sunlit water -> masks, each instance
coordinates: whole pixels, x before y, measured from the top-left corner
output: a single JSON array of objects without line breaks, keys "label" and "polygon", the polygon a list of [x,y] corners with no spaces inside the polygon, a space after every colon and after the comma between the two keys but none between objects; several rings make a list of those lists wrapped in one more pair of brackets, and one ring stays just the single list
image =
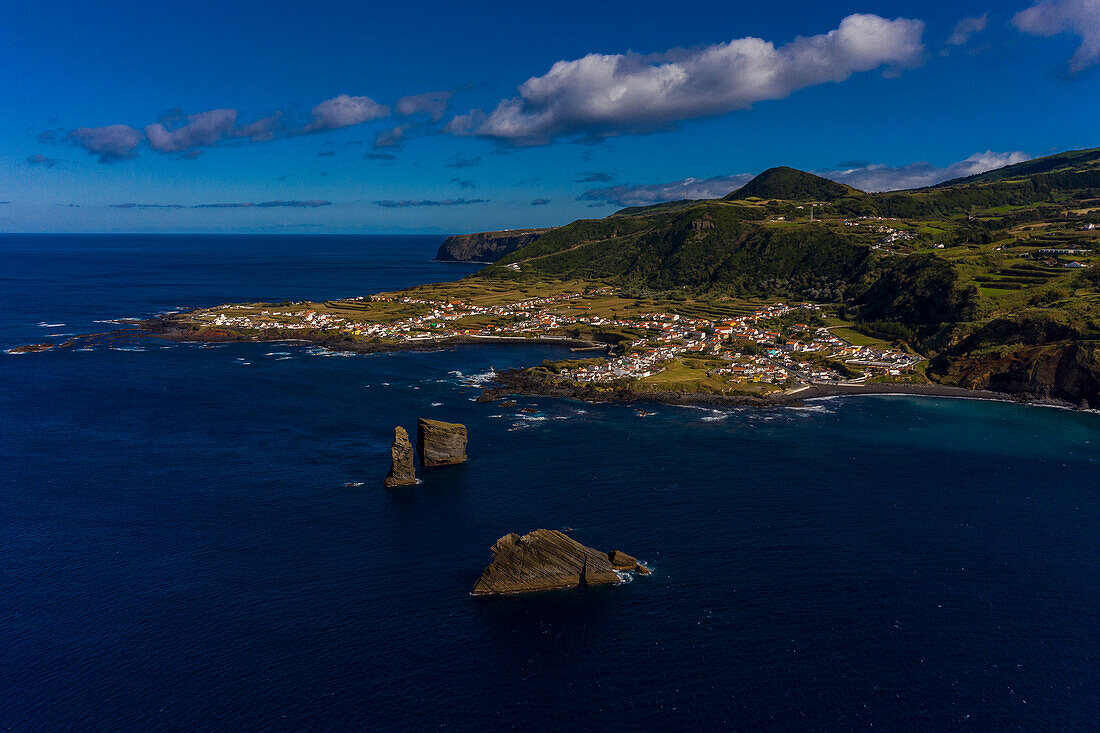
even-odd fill
[{"label": "sunlit water", "polygon": [[[489,371],[567,354],[549,347],[474,347],[427,353],[348,356],[287,344],[180,345],[149,341],[120,348],[0,356],[0,728],[21,730],[250,729],[662,729],[1007,728],[1093,729],[1100,713],[1100,479],[1100,415],[995,403],[892,397],[826,400],[802,408],[717,410],[647,405],[648,418],[628,406],[521,398],[535,415],[473,401]],[[95,321],[233,301],[340,297],[459,277],[475,268],[429,262],[439,238],[0,238],[0,347],[113,327]],[[646,559],[655,574],[621,586],[507,599],[468,596],[495,540],[506,532],[567,526],[584,543]],[[469,425],[469,464],[425,473],[418,488],[383,490],[393,427],[425,415]]]}]

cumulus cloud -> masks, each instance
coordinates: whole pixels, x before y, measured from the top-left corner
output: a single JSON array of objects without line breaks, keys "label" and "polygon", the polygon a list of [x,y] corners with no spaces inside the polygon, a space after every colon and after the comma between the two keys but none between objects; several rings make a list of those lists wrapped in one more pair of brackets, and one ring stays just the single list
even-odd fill
[{"label": "cumulus cloud", "polygon": [[530,204],[532,206],[542,206],[547,205],[551,203],[551,199],[542,198],[538,198],[531,201]]},{"label": "cumulus cloud", "polygon": [[605,172],[584,172],[579,179],[575,179],[575,182],[582,183],[606,183],[611,181],[615,178],[612,174]]},{"label": "cumulus cloud", "polygon": [[374,142],[374,148],[376,149],[397,147],[402,144],[405,140],[409,127],[408,125],[402,125],[378,132]]},{"label": "cumulus cloud", "polygon": [[137,154],[135,150],[144,138],[142,132],[121,123],[107,126],[94,128],[82,127],[70,131],[67,136],[69,140],[99,158],[100,163],[111,163],[136,157]]},{"label": "cumulus cloud", "polygon": [[376,160],[394,160],[398,157],[392,153],[386,153],[370,152],[363,155],[363,159]]},{"label": "cumulus cloud", "polygon": [[485,203],[489,201],[485,199],[470,199],[461,198],[457,199],[431,200],[380,200],[372,202],[376,205],[388,208],[436,207],[467,205]]},{"label": "cumulus cloud", "polygon": [[1070,72],[1077,73],[1100,62],[1100,0],[1038,0],[1033,6],[1018,13],[1013,19],[1013,23],[1019,30],[1033,35],[1050,36],[1065,32],[1073,33],[1080,37],[1081,42],[1069,62]]},{"label": "cumulus cloud", "polygon": [[454,118],[446,128],[455,135],[473,134],[517,145],[544,144],[563,137],[595,138],[629,132],[645,132],[668,127],[676,122],[749,108],[755,102],[785,98],[796,90],[823,83],[844,81],[853,74],[884,67],[891,72],[920,65],[924,60],[923,21],[902,18],[890,20],[874,15],[857,14],[846,17],[834,31],[811,37],[800,37],[781,47],[762,39],[749,37],[695,49],[675,49],[659,54],[591,54],[575,60],[556,62],[545,75],[529,79],[519,87],[519,96],[501,101],[489,115],[476,111]]},{"label": "cumulus cloud", "polygon": [[31,166],[42,166],[48,168],[52,168],[59,162],[57,159],[51,158],[41,154],[36,154],[26,158],[26,163]]},{"label": "cumulus cloud", "polygon": [[947,41],[947,44],[957,46],[965,45],[973,34],[983,31],[986,27],[988,22],[988,12],[980,16],[963,18],[955,25],[951,35]]},{"label": "cumulus cloud", "polygon": [[477,186],[476,182],[471,180],[466,180],[455,177],[455,178],[450,179],[449,183],[456,185],[463,189],[475,189]]},{"label": "cumulus cloud", "polygon": [[454,93],[450,91],[438,91],[402,97],[395,104],[395,109],[398,114],[405,116],[424,114],[430,116],[433,121],[438,122],[447,111],[449,100]]},{"label": "cumulus cloud", "polygon": [[591,202],[596,205],[641,206],[686,199],[709,199],[720,198],[742,186],[752,178],[751,173],[726,176],[719,176],[708,178],[689,178],[673,182],[645,185],[622,185],[588,190],[579,196],[577,200]]},{"label": "cumulus cloud", "polygon": [[181,152],[214,145],[227,138],[245,139],[259,141],[271,139],[277,129],[280,117],[279,112],[243,126],[237,126],[238,110],[222,108],[187,116],[183,125],[168,127],[174,122],[159,122],[146,126],[145,133],[151,148],[159,152],[168,153]]},{"label": "cumulus cloud", "polygon": [[1031,159],[1032,155],[1022,152],[1001,152],[988,151],[974,154],[963,160],[941,167],[925,162],[918,162],[903,166],[889,166],[872,164],[844,170],[819,171],[820,175],[865,191],[876,192],[927,187],[949,180],[978,174]]},{"label": "cumulus cloud", "polygon": [[343,94],[324,101],[314,107],[311,112],[312,122],[306,126],[305,131],[318,131],[342,128],[386,117],[389,113],[389,108],[365,96],[352,96]]}]

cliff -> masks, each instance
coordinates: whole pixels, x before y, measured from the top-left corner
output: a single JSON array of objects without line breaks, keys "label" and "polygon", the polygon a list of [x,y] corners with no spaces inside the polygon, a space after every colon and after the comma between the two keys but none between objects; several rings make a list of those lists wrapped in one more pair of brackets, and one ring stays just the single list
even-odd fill
[{"label": "cliff", "polygon": [[928,367],[928,376],[942,383],[958,385],[970,389],[986,389],[1013,395],[1042,399],[1051,398],[1075,405],[1100,407],[1100,351],[1094,337],[1086,338],[1072,325],[1050,314],[1024,312],[993,320],[933,359]]},{"label": "cliff", "polygon": [[[539,529],[522,536],[512,533],[501,538],[492,546],[493,561],[483,572],[474,587],[473,595],[513,594],[616,583],[621,580],[614,567],[648,573],[646,569],[629,556],[617,551],[607,554],[581,544],[561,532],[543,529]],[[617,565],[613,567],[612,556]]]},{"label": "cliff", "polygon": [[418,432],[417,445],[422,465],[426,467],[435,467],[461,464],[467,460],[465,449],[467,442],[467,430],[464,425],[420,418],[418,422]]},{"label": "cliff", "polygon": [[493,232],[486,232],[452,236],[447,238],[437,252],[435,260],[440,261],[467,262],[478,262],[489,263],[494,262],[539,238],[547,229],[524,229]]}]

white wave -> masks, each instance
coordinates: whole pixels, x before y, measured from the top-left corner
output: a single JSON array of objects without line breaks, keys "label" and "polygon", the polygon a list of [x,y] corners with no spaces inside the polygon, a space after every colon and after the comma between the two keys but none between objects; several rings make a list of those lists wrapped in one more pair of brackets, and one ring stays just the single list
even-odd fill
[{"label": "white wave", "polygon": [[365,482],[348,482],[344,484],[344,487],[350,488],[363,486]]},{"label": "white wave", "polygon": [[287,356],[291,353],[289,352],[283,352],[279,351],[281,352],[268,352],[263,355],[267,356]]},{"label": "white wave", "polygon": [[37,325],[44,328],[52,328],[63,327],[67,324],[63,323],[57,323],[39,322]]},{"label": "white wave", "polygon": [[277,361],[294,359],[294,357],[292,356],[283,356],[276,359]]},{"label": "white wave", "polygon": [[462,375],[460,371],[458,374],[463,384],[470,386],[481,386],[496,379],[496,374],[495,370],[491,369],[485,372],[471,375]]},{"label": "white wave", "polygon": [[110,346],[110,350],[129,352],[144,352],[148,349],[141,347],[128,347]]},{"label": "white wave", "polygon": [[801,406],[791,406],[786,409],[793,411],[802,412],[829,414],[834,414],[835,410],[825,405],[803,405]]},{"label": "white wave", "polygon": [[306,350],[305,353],[312,356],[329,357],[353,357],[358,355],[353,352],[340,351],[329,349],[325,347],[314,347]]},{"label": "white wave", "polygon": [[443,403],[441,402],[434,402],[430,403],[431,408],[432,407],[438,407],[443,405]]},{"label": "white wave", "polygon": [[730,413],[717,410],[710,410],[711,413],[701,418],[702,421],[709,422],[714,422],[726,420],[730,415]]}]

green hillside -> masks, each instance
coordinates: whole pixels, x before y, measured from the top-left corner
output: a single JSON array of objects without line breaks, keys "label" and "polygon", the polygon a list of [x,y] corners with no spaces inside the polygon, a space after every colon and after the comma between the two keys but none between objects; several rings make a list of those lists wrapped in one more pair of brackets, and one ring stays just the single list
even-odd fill
[{"label": "green hillside", "polygon": [[[515,283],[574,278],[607,281],[639,297],[797,299],[832,305],[841,314],[879,333],[900,336],[933,360],[929,375],[946,383],[1014,389],[1047,389],[1068,399],[1094,399],[1100,380],[1098,349],[1100,339],[1100,149],[1060,154],[929,189],[869,194],[791,168],[772,168],[723,200],[640,206],[600,220],[582,220],[553,230],[473,277]],[[812,222],[809,201],[818,201]]]},{"label": "green hillside", "polygon": [[940,184],[936,187],[949,187],[965,184],[986,183],[1026,178],[1033,175],[1063,171],[1071,171],[1080,172],[1100,167],[1100,148],[1094,148],[1060,153],[1031,160],[963,178],[953,179]]}]

